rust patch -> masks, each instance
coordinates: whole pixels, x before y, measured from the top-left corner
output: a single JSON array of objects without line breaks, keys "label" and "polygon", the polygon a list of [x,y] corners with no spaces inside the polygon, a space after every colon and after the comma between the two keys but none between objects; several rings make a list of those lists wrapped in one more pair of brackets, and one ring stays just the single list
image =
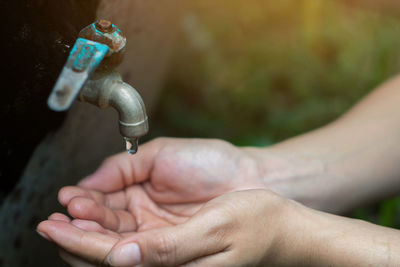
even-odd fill
[{"label": "rust patch", "polygon": [[112,31],[113,30],[112,23],[110,21],[106,20],[99,20],[96,24],[96,28],[101,31],[107,33]]}]

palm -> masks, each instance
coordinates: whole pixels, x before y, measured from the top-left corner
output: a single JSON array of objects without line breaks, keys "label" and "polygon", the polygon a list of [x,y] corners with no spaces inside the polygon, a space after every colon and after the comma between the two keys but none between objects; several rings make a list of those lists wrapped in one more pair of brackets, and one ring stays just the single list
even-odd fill
[{"label": "palm", "polygon": [[[221,141],[187,140],[180,140],[161,147],[152,158],[151,167],[139,181],[135,181],[133,167],[128,168],[118,167],[131,170],[126,172],[114,171],[118,176],[110,179],[113,175],[108,173],[97,179],[102,182],[100,186],[91,186],[97,190],[75,188],[70,190],[64,190],[68,196],[62,202],[68,206],[69,213],[75,218],[96,221],[105,228],[120,233],[124,233],[132,231],[142,231],[159,227],[182,223],[199,210],[205,202],[227,192],[244,189],[261,187],[255,175],[251,175],[253,170],[252,160],[242,151],[231,145]],[[140,158],[136,160],[128,155],[122,155],[123,159],[127,159],[140,166],[146,165],[140,162]],[[109,193],[101,193],[112,187],[119,188]],[[112,169],[105,164],[104,170]],[[69,203],[74,196],[76,198]],[[105,189],[105,184],[109,185]]]},{"label": "palm", "polygon": [[181,140],[162,148],[154,159],[154,164],[149,176],[149,180],[144,184],[144,188],[151,198],[157,202],[164,204],[187,204],[192,202],[207,201],[227,192],[250,187],[256,187],[260,186],[259,181],[254,172],[254,161],[245,153],[241,150],[225,142],[210,140]]},{"label": "palm", "polygon": [[[156,201],[146,192],[145,185],[133,185],[121,191],[109,194],[104,194],[92,191],[90,193],[92,196],[96,194],[98,195],[85,200],[79,198],[76,205],[73,201],[69,208],[69,213],[76,218],[88,220],[93,220],[97,222],[105,228],[120,234],[127,234],[131,232],[139,232],[161,227],[165,227],[182,223],[198,211],[204,203],[202,202],[193,203],[181,201],[183,203],[169,204]],[[84,201],[92,204],[81,206]]]}]

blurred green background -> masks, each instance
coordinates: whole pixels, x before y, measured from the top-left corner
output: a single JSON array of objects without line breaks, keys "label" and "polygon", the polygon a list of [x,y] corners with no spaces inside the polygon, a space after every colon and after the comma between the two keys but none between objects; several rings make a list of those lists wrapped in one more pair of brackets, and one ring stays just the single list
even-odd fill
[{"label": "blurred green background", "polygon": [[[232,0],[203,0],[188,2],[190,12],[184,18],[178,48],[174,56],[174,61],[156,113],[153,117],[151,136],[164,136],[222,138],[237,145],[256,146],[266,146],[321,126],[335,119],[375,87],[398,72],[400,68],[400,17],[390,15],[347,5],[345,1],[311,0],[294,1],[290,0],[270,1],[250,0],[246,1]],[[400,198],[394,198],[358,209],[348,215],[392,227],[400,228]]]}]

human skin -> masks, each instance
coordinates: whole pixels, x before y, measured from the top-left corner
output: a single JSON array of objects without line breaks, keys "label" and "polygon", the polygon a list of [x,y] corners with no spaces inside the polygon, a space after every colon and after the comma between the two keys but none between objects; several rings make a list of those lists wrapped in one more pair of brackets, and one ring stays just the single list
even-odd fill
[{"label": "human skin", "polygon": [[[37,229],[45,238],[56,243],[69,252],[62,252],[61,256],[74,267],[94,266],[249,266],[397,266],[400,262],[400,231],[378,226],[358,220],[349,219],[313,210],[295,202],[282,197],[264,189],[251,189],[225,194],[203,204],[199,211],[180,223],[172,224],[166,219],[158,218],[158,226],[124,232],[112,231],[93,221],[76,219],[72,221],[63,214],[53,214],[49,220],[41,223]],[[109,205],[116,205],[118,201],[110,199]],[[93,211],[99,207],[92,206]]]},{"label": "human skin", "polygon": [[[92,262],[107,264],[109,259],[114,259],[113,265],[117,266],[115,259],[126,260],[120,252],[123,244],[138,244],[142,265],[178,265],[182,263],[195,266],[243,266],[247,265],[310,266],[383,266],[399,266],[399,237],[398,231],[313,210],[281,196],[288,197],[312,207],[333,212],[341,212],[360,204],[398,193],[400,188],[400,164],[400,153],[397,147],[400,136],[400,116],[398,106],[400,99],[400,78],[395,78],[376,90],[341,118],[325,127],[268,148],[237,148],[225,142],[216,140],[178,139],[158,139],[142,146],[138,154],[133,157],[125,154],[118,155],[108,160],[92,175],[87,178],[76,187],[67,187],[60,190],[59,199],[74,220],[57,213],[38,226],[38,231],[70,253],[62,252],[62,257],[75,266],[86,266],[82,259]],[[215,230],[217,241],[208,235],[204,225]],[[207,251],[222,243],[232,249]],[[186,247],[193,247],[194,252],[188,251]],[[265,188],[277,192],[280,197]]]},{"label": "human skin", "polygon": [[397,76],[378,88],[365,98],[342,117],[326,126],[306,134],[299,136],[265,149],[252,148],[260,171],[260,175],[267,187],[285,196],[296,200],[308,206],[329,212],[340,213],[363,204],[399,194],[400,190],[400,151],[398,147],[400,139],[400,110],[398,106],[400,99],[400,76]]}]

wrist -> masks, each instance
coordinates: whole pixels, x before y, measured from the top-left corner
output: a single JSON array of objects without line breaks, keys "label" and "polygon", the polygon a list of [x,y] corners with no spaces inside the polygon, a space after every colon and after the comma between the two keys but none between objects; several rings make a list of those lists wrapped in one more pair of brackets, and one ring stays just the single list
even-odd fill
[{"label": "wrist", "polygon": [[[332,252],[322,250],[321,247],[327,243],[325,242],[334,242],[334,240],[330,240],[332,228],[328,227],[327,226],[323,217],[318,211],[306,207],[298,203],[293,202],[289,209],[286,210],[285,223],[282,222],[280,232],[282,234],[278,240],[276,250],[280,252],[275,260],[275,266],[326,266],[322,264],[330,261],[326,259],[322,260],[322,259],[326,252],[328,254]],[[332,263],[331,261],[328,265],[329,267]]]},{"label": "wrist", "polygon": [[286,225],[287,234],[283,249],[289,253],[285,258],[287,266],[378,266],[397,266],[400,261],[400,246],[398,245],[400,240],[400,231],[379,226],[364,221],[347,218],[318,211],[299,205],[298,208],[292,209],[290,219]]},{"label": "wrist", "polygon": [[333,193],[335,178],[328,173],[327,163],[323,156],[304,153],[300,151],[281,149],[280,145],[276,145],[268,148],[254,148],[248,149],[255,161],[258,171],[258,175],[261,182],[267,188],[287,198],[292,199],[312,208],[326,210],[330,210],[331,199],[333,199]]},{"label": "wrist", "polygon": [[[257,232],[258,247],[262,249],[262,257],[260,261],[257,261],[257,256],[253,256],[253,260],[259,262],[259,266],[298,266],[298,260],[305,256],[306,250],[299,250],[299,247],[305,246],[302,242],[304,232],[301,228],[306,226],[303,218],[303,214],[310,209],[294,201],[277,195],[270,192],[270,190],[264,190],[264,198],[259,197],[257,203],[261,203],[264,208],[262,212],[262,220],[255,220],[261,222],[261,228]],[[254,206],[257,207],[255,202]]]},{"label": "wrist", "polygon": [[273,266],[318,266],[318,257],[314,255],[318,243],[322,243],[323,238],[317,241],[314,235],[320,227],[318,223],[321,219],[317,211],[306,207],[299,203],[288,199],[278,207],[280,211],[273,217],[278,218],[273,224],[278,225],[277,229],[272,229],[272,233],[276,234],[273,242],[266,252],[266,256],[263,262],[264,265]]},{"label": "wrist", "polygon": [[[351,262],[348,253],[355,241],[351,227],[346,226],[343,221],[348,219],[337,216],[317,211],[309,208],[293,201],[289,208],[285,211],[285,222],[282,222],[282,226],[280,232],[282,234],[279,238],[276,249],[280,252],[276,262],[276,266],[352,266],[358,264],[348,264]],[[346,261],[344,257],[349,257]],[[356,227],[355,223],[352,227]]]}]

